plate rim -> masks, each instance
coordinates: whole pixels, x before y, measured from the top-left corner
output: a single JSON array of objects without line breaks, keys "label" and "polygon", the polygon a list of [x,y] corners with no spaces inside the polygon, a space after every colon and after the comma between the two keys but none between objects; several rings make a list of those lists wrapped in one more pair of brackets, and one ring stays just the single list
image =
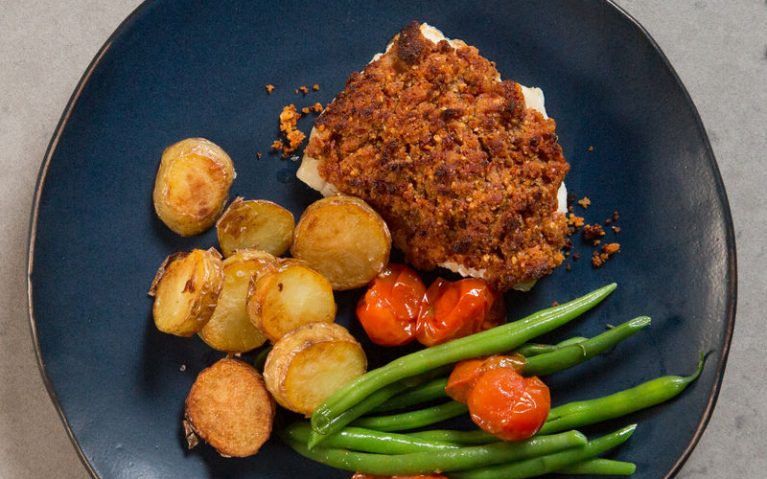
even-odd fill
[{"label": "plate rim", "polygon": [[[738,285],[736,243],[732,214],[722,176],[704,124],[690,94],[678,74],[658,43],[644,26],[625,9],[611,0],[602,0],[604,4],[612,8],[635,28],[658,55],[665,68],[671,75],[689,107],[705,148],[706,160],[713,174],[715,190],[723,205],[722,221],[725,231],[725,257],[729,266],[727,273],[729,279],[726,290],[725,311],[726,327],[724,333],[722,353],[717,365],[714,383],[694,434],[680,456],[663,479],[671,479],[679,473],[697,445],[711,420],[721,389],[732,341],[736,317]],[[144,0],[119,24],[96,53],[77,83],[56,126],[46,149],[36,181],[28,229],[26,281],[29,324],[37,365],[45,387],[69,438],[81,462],[92,478],[102,479],[94,470],[73,432],[57,395],[55,386],[48,374],[42,354],[34,311],[33,296],[34,245],[37,232],[37,222],[42,192],[44,188],[48,170],[59,141],[84,88],[115,40],[119,37],[152,5],[166,0]]]},{"label": "plate rim", "polygon": [[38,369],[49,396],[64,427],[66,433],[82,464],[93,479],[101,479],[95,471],[84,452],[73,432],[52,381],[48,374],[42,354],[34,312],[33,296],[34,292],[32,278],[34,267],[35,242],[37,231],[37,221],[42,193],[50,164],[64,130],[81,94],[93,73],[99,66],[102,59],[110,49],[114,41],[151,5],[161,0],[145,0],[123,19],[98,50],[82,74],[66,104],[49,142],[40,167],[36,181],[28,229],[26,281],[29,325]]},{"label": "plate rim", "polygon": [[614,3],[614,0],[605,1],[614,8],[632,23],[640,32],[658,54],[665,67],[671,75],[684,97],[693,115],[697,129],[702,137],[706,152],[706,160],[714,175],[714,186],[722,202],[725,231],[726,258],[730,267],[727,271],[730,279],[728,283],[726,306],[726,324],[725,335],[721,357],[717,365],[715,381],[706,406],[701,417],[695,432],[687,446],[670,471],[665,475],[663,479],[671,479],[676,476],[689,458],[697,445],[711,420],[720,393],[728,358],[735,326],[737,303],[737,265],[736,242],[734,227],[729,201],[719,167],[704,124],[692,98],[680,77],[658,43],[641,23],[622,7]]}]

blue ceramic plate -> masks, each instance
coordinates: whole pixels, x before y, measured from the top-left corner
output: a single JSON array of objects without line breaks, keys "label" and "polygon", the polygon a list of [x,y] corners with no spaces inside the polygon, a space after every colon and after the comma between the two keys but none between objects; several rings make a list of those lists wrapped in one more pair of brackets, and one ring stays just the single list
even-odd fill
[{"label": "blue ceramic plate", "polygon": [[[350,72],[359,69],[412,19],[427,22],[479,48],[481,54],[495,61],[503,77],[544,89],[549,114],[557,120],[560,141],[572,169],[566,180],[571,193],[593,200],[588,210],[576,208],[590,223],[601,222],[618,212],[620,233],[607,229],[606,241],[619,241],[622,252],[597,270],[589,265],[593,246],[574,237],[578,261],[572,258],[528,294],[508,294],[510,318],[568,300],[614,280],[620,287],[602,306],[548,339],[594,334],[638,315],[652,315],[654,324],[614,350],[571,371],[550,377],[555,403],[607,394],[665,374],[689,374],[695,370],[700,350],[707,354],[706,367],[698,381],[671,403],[586,431],[592,435],[632,422],[640,423],[634,437],[610,456],[637,463],[637,478],[673,477],[699,439],[715,405],[734,325],[736,286],[734,236],[725,192],[707,137],[691,100],[663,54],[643,29],[615,5],[592,0],[506,1],[455,1],[435,7],[422,2],[285,2],[160,0],[144,3],[112,35],[83,76],[58,126],[42,166],[32,218],[29,262],[30,314],[42,372],[53,399],[87,468],[98,478],[292,478],[304,474],[347,479],[351,474],[316,465],[296,455],[274,436],[256,457],[224,460],[206,445],[187,453],[180,424],[184,400],[198,372],[222,356],[196,338],[184,339],[159,333],[153,325],[147,291],[159,263],[172,252],[217,245],[214,231],[187,239],[170,232],[155,216],[150,196],[161,153],[166,146],[185,137],[205,137],[224,147],[234,160],[237,173],[231,196],[271,199],[297,215],[318,196],[294,178],[298,164],[269,151],[278,134],[278,114],[285,104],[329,103]],[[339,295],[340,322],[362,337],[350,314],[359,291]],[[371,365],[381,364],[385,353],[370,347]],[[296,95],[295,88],[320,84],[320,90]],[[264,88],[269,83],[277,87],[270,96]],[[308,132],[311,118],[298,125]]]}]

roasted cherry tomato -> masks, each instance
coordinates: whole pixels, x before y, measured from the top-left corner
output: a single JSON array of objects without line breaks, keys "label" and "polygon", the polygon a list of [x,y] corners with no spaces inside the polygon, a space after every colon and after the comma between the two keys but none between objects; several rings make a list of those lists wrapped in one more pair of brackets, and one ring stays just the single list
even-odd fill
[{"label": "roasted cherry tomato", "polygon": [[456,364],[448,379],[445,389],[447,395],[458,402],[467,403],[469,393],[474,386],[481,375],[488,369],[494,367],[510,367],[516,370],[521,371],[524,367],[526,361],[524,357],[520,355],[515,354],[510,356],[495,355],[485,358],[477,358],[461,361]]},{"label": "roasted cherry tomato", "polygon": [[401,476],[388,476],[372,475],[358,472],[353,475],[351,479],[447,479],[446,476],[439,474],[417,475]]},{"label": "roasted cherry tomato", "polygon": [[537,377],[524,378],[511,363],[505,364],[500,363],[486,367],[477,378],[467,396],[467,403],[472,420],[483,430],[503,440],[509,441],[524,440],[534,435],[544,425],[550,409],[550,389]]},{"label": "roasted cherry tomato", "polygon": [[453,282],[438,278],[427,290],[423,300],[418,318],[416,336],[419,342],[427,346],[431,346],[489,329],[505,322],[505,307],[502,295],[493,290],[487,282],[481,279],[468,278]]},{"label": "roasted cherry tomato", "polygon": [[416,328],[416,323],[420,309],[420,305],[426,290],[425,286],[417,274],[406,266],[399,264],[389,264],[385,270],[372,280],[365,295],[360,299],[356,310],[358,318],[373,343],[384,346],[398,346],[406,344],[415,338]]}]

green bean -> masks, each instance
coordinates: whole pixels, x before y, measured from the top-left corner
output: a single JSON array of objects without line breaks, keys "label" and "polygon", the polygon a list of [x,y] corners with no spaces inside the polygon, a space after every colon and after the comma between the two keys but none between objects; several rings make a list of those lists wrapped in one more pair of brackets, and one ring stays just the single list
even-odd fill
[{"label": "green bean", "polygon": [[411,432],[406,435],[420,439],[438,441],[457,444],[464,446],[469,445],[475,445],[486,444],[500,440],[498,438],[480,429],[470,430],[455,430],[433,429],[429,430]]},{"label": "green bean", "polygon": [[702,354],[698,368],[694,374],[685,377],[677,376],[664,376],[646,382],[632,388],[599,398],[568,403],[551,409],[544,425],[538,433],[543,435],[579,427],[623,416],[658,404],[673,398],[681,392],[700,375],[704,362],[704,358]]},{"label": "green bean", "polygon": [[552,454],[510,463],[471,470],[459,471],[450,474],[450,479],[520,479],[537,476],[557,471],[563,468],[589,459],[626,441],[634,432],[636,425],[631,425],[602,437],[588,442],[586,446],[571,449]]},{"label": "green bean", "polygon": [[371,412],[387,412],[401,409],[433,400],[446,397],[445,387],[449,378],[446,377],[436,379],[424,384],[398,394],[372,410]]},{"label": "green bean", "polygon": [[313,447],[322,441],[324,435],[331,434],[339,430],[361,416],[372,410],[400,392],[404,391],[417,386],[423,382],[431,379],[435,376],[441,375],[449,372],[451,367],[443,366],[426,372],[420,375],[409,377],[390,384],[374,392],[359,402],[349,409],[336,416],[327,429],[326,434],[320,435],[315,431],[311,436],[308,442],[309,448]]},{"label": "green bean", "polygon": [[[337,448],[363,452],[383,454],[400,454],[451,449],[456,449],[458,445],[445,442],[418,438],[407,435],[356,427],[347,427],[331,435],[324,441],[323,446],[329,448]],[[284,432],[293,439],[302,443],[308,443],[312,430],[309,421],[301,421],[289,425]]]},{"label": "green bean", "polygon": [[350,424],[355,426],[362,427],[383,431],[401,431],[413,429],[426,426],[459,416],[468,412],[468,408],[465,404],[454,401],[450,401],[445,403],[419,410],[397,414],[384,416],[375,416],[361,417]]},{"label": "green bean", "polygon": [[525,365],[523,372],[524,376],[543,376],[575,366],[597,355],[639,331],[651,323],[650,317],[642,316],[631,320],[607,331],[591,339],[566,346],[555,351],[530,357]]},{"label": "green bean", "polygon": [[322,403],[312,414],[311,420],[314,430],[321,434],[325,434],[336,417],[382,387],[407,377],[423,373],[435,368],[469,358],[509,351],[529,340],[563,325],[597,305],[615,289],[616,285],[613,283],[567,303],[531,315],[518,321],[406,355],[394,360],[386,365],[366,373],[338,390]]},{"label": "green bean", "polygon": [[582,337],[573,337],[556,344],[525,343],[513,351],[527,358],[535,356],[539,354],[550,353],[567,346],[585,341],[589,338]]},{"label": "green bean", "polygon": [[[479,468],[542,456],[546,456],[569,449],[580,450],[588,446],[588,441],[580,432],[570,431],[551,436],[535,437],[524,441],[508,442],[499,442],[487,445],[455,448],[438,451],[420,452],[394,455],[365,453],[333,448],[322,447],[308,448],[305,443],[292,437],[283,430],[279,432],[282,439],[298,453],[308,458],[336,468],[352,471],[385,476],[400,475],[414,475]],[[562,463],[560,468],[568,464]]]},{"label": "green bean", "polygon": [[632,463],[601,458],[593,458],[557,470],[556,472],[562,474],[573,474],[604,475],[632,475],[636,470],[636,465]]}]

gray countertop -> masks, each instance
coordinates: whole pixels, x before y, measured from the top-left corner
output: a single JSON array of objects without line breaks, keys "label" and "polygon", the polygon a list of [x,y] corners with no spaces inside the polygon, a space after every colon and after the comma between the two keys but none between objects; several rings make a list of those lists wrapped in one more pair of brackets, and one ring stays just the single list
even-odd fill
[{"label": "gray countertop", "polygon": [[[735,224],[738,253],[739,295],[735,333],[720,397],[712,418],[697,447],[677,478],[763,478],[767,472],[767,403],[761,395],[767,378],[764,356],[767,333],[759,304],[767,289],[765,244],[762,235],[767,233],[767,216],[760,207],[767,203],[765,158],[767,150],[767,2],[763,0],[621,0],[617,1],[644,26],[656,40],[687,87],[708,132],[726,187]],[[0,285],[0,479],[33,478],[89,478],[44,387],[38,368],[28,322],[25,278],[29,217],[38,171],[47,146],[61,114],[80,76],[103,43],[125,17],[139,4],[139,0],[30,0],[23,2],[0,0],[0,161],[1,177]]]}]

